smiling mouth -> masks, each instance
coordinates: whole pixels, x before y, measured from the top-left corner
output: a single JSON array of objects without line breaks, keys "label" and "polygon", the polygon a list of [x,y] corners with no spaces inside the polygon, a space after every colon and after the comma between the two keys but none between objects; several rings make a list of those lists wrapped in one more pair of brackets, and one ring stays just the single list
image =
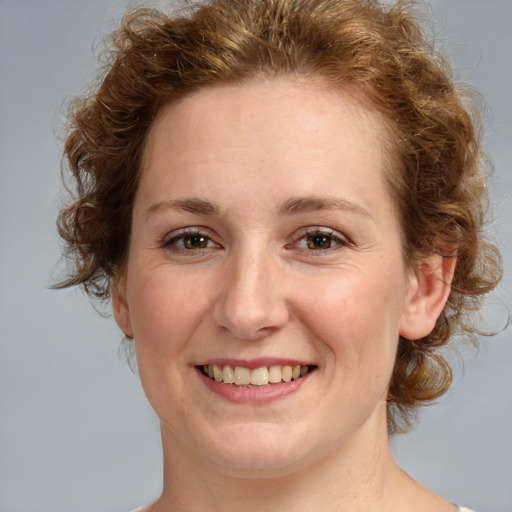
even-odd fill
[{"label": "smiling mouth", "polygon": [[201,372],[212,380],[239,387],[268,387],[276,384],[285,383],[302,378],[315,368],[311,366],[292,365],[283,365],[265,366],[253,369],[238,366],[234,367],[227,365],[222,366],[216,365],[204,365],[199,368]]}]

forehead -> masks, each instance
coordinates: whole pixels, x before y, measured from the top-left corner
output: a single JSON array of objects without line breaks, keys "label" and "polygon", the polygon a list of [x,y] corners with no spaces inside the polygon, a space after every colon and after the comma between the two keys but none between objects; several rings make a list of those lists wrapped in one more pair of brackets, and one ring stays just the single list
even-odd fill
[{"label": "forehead", "polygon": [[[303,142],[318,143],[323,136],[328,144],[329,134],[335,132],[336,126],[343,117],[350,116],[355,124],[353,132],[356,136],[358,127],[364,129],[366,139],[373,147],[385,149],[388,136],[387,122],[357,91],[348,87],[336,90],[317,79],[313,80],[300,77],[258,78],[241,84],[226,84],[204,87],[177,100],[164,105],[158,113],[148,134],[144,157],[149,153],[148,149],[157,132],[180,143],[203,145],[215,136],[229,135],[224,131],[219,131],[219,127],[226,127],[229,123],[239,136],[251,132],[251,138],[257,130],[261,138],[274,136],[272,132],[282,130],[280,140],[291,134],[296,139],[300,136]],[[288,128],[291,121],[297,126],[293,134],[285,133],[283,129]]]},{"label": "forehead", "polygon": [[321,84],[294,78],[257,79],[240,85],[223,85],[201,89],[179,100],[164,106],[157,116],[147,138],[143,159],[141,187],[148,181],[166,182],[173,187],[173,193],[207,195],[213,186],[220,183],[232,185],[234,180],[242,181],[246,188],[252,186],[251,181],[287,185],[290,195],[302,195],[314,181],[319,193],[328,193],[333,183],[341,178],[359,187],[359,180],[377,180],[383,183],[388,132],[385,123],[379,114],[364,106],[356,94],[347,91],[334,91]]},{"label": "forehead", "polygon": [[[205,118],[213,120],[221,113],[224,117],[229,111],[230,115],[229,121],[241,121],[249,128],[253,123],[258,121],[258,113],[264,111],[266,120],[275,123],[280,121],[284,124],[291,119],[299,124],[297,128],[317,131],[329,121],[336,123],[339,118],[349,114],[360,124],[370,128],[367,132],[373,143],[383,141],[387,136],[387,129],[385,120],[363,95],[351,87],[335,88],[326,84],[319,79],[309,79],[298,77],[279,77],[254,79],[237,84],[222,84],[204,87],[166,104],[160,109],[150,130],[150,134],[164,122],[168,125],[171,117],[180,118],[179,123],[195,124],[194,128],[208,127],[203,122]],[[195,135],[202,135],[200,129]],[[180,136],[177,130],[174,136]],[[182,132],[183,137],[189,133]]]}]

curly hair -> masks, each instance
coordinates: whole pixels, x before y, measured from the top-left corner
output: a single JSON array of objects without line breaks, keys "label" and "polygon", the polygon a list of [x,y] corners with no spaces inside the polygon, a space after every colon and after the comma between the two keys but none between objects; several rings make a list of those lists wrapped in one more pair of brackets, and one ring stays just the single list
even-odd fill
[{"label": "curly hair", "polygon": [[121,271],[127,257],[132,211],[146,135],[160,107],[205,86],[223,83],[243,83],[255,77],[296,75],[318,79],[335,88],[350,88],[383,116],[390,131],[392,157],[387,174],[388,186],[400,212],[404,260],[409,263],[433,252],[450,257],[443,248],[456,247],[457,262],[451,294],[433,332],[421,340],[400,340],[388,397],[388,423],[391,431],[409,425],[414,409],[444,394],[451,382],[451,368],[438,351],[457,330],[470,336],[477,332],[470,317],[486,294],[495,287],[501,276],[501,259],[497,248],[484,239],[487,194],[485,181],[488,166],[481,150],[478,109],[471,90],[455,85],[449,65],[435,49],[410,2],[400,1],[389,8],[377,0],[211,0],[174,15],[151,9],[140,9],[125,15],[119,29],[111,35],[104,54],[103,70],[92,93],[74,100],[69,109],[69,131],[64,151],[72,181],[69,190],[73,197],[58,217],[58,228],[73,269],[59,287],[81,285],[90,297],[108,301],[114,280]]}]

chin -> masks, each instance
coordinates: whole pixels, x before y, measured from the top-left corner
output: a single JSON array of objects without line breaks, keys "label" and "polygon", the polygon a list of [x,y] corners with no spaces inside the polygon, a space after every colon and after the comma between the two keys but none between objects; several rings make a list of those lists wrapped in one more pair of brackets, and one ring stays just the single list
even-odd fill
[{"label": "chin", "polygon": [[[236,477],[255,478],[284,476],[293,472],[303,465],[306,466],[314,456],[312,446],[308,449],[308,442],[312,441],[311,437],[308,439],[297,430],[291,432],[290,425],[282,425],[259,423],[242,425],[239,424],[230,429],[226,429],[223,433],[218,431],[215,441],[210,444],[210,456],[213,463],[218,466],[220,472]],[[314,452],[318,451],[318,445]]]}]

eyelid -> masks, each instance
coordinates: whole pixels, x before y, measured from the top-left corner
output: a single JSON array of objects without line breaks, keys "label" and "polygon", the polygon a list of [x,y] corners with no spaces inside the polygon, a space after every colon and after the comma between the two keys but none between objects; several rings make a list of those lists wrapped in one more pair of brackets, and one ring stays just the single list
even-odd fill
[{"label": "eyelid", "polygon": [[[349,237],[332,228],[317,225],[301,227],[293,236],[293,241],[285,246],[285,249],[297,249],[312,256],[320,256],[354,244]],[[215,236],[210,229],[200,226],[191,226],[174,230],[166,234],[158,243],[159,247],[170,251],[174,253],[191,255],[202,253],[209,250],[222,248],[222,245],[216,241]],[[322,235],[331,238],[336,246],[323,249],[310,249],[298,247],[298,244],[307,237],[314,235]],[[208,239],[208,245],[213,243],[215,247],[209,246],[203,248],[189,249],[181,248],[175,243],[188,236],[201,236]]]},{"label": "eyelid", "polygon": [[[158,246],[161,248],[180,254],[186,254],[190,255],[204,252],[204,251],[213,249],[222,248],[221,244],[215,241],[210,230],[200,226],[179,228],[168,233],[159,241]],[[192,249],[183,249],[174,244],[181,239],[188,236],[201,236],[208,239],[209,242],[213,243],[217,247],[211,247]]]},{"label": "eyelid", "polygon": [[322,235],[330,237],[336,244],[336,246],[325,249],[303,249],[303,251],[311,254],[311,256],[315,256],[333,252],[341,248],[353,245],[353,242],[347,236],[332,228],[315,225],[316,226],[307,226],[298,230],[294,237],[294,241],[286,246],[287,249],[293,248],[297,248],[298,243],[303,240],[308,236],[315,235]]}]

